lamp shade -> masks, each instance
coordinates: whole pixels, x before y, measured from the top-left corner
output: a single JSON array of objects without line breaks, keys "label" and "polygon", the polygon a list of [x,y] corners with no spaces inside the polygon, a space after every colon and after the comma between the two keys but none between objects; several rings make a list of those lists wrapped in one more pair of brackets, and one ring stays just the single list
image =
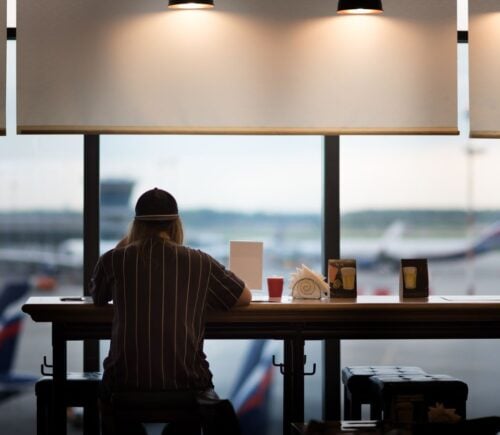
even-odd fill
[{"label": "lamp shade", "polygon": [[338,5],[337,14],[379,14],[383,12],[382,4],[381,0],[339,0]]},{"label": "lamp shade", "polygon": [[176,9],[204,9],[213,8],[214,4],[213,0],[169,0],[169,8]]}]

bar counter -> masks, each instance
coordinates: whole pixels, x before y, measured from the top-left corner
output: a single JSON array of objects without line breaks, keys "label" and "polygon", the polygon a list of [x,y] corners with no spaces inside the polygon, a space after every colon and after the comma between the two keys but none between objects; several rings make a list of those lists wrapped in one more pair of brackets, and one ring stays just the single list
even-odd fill
[{"label": "bar counter", "polygon": [[[499,336],[500,318],[500,296],[432,296],[425,300],[410,300],[400,301],[398,297],[386,296],[358,296],[357,300],[294,300],[284,296],[280,302],[252,302],[248,307],[238,307],[226,312],[210,312],[207,317],[207,336],[224,334],[218,329],[225,326],[228,334],[232,334],[227,326],[231,324],[231,329],[240,326],[247,330],[250,335],[253,328],[261,329],[262,324],[272,324],[277,327],[293,324],[303,329],[304,334],[312,337],[317,329],[329,330],[329,338],[349,339],[354,338],[462,338],[486,338]],[[113,315],[112,304],[96,308],[89,298],[75,302],[61,301],[60,297],[30,297],[23,307],[23,311],[29,314],[35,322],[53,322],[89,324],[111,323]],[[405,332],[396,330],[395,325],[401,326]],[[414,335],[408,336],[411,330],[415,330]],[[369,331],[368,326],[374,327]],[[273,335],[272,329],[268,334]]]},{"label": "bar counter", "polygon": [[[262,338],[284,340],[284,358],[282,370],[284,375],[283,434],[290,434],[291,422],[304,421],[304,340],[330,340],[338,344],[335,364],[327,364],[324,368],[324,386],[334,390],[334,394],[325,395],[325,418],[340,417],[340,339],[389,339],[500,338],[500,296],[432,296],[424,300],[410,300],[400,301],[398,297],[384,296],[360,296],[355,300],[291,300],[288,296],[277,302],[252,302],[248,307],[239,307],[227,312],[211,312],[206,317],[206,337],[216,339],[241,339]],[[62,391],[66,375],[66,342],[70,340],[97,339],[109,339],[113,312],[112,304],[97,308],[89,299],[73,302],[63,301],[58,297],[30,297],[23,307],[23,311],[29,314],[35,322],[52,322],[52,336],[55,392],[54,400],[57,412],[58,433],[65,433],[65,415]]]}]

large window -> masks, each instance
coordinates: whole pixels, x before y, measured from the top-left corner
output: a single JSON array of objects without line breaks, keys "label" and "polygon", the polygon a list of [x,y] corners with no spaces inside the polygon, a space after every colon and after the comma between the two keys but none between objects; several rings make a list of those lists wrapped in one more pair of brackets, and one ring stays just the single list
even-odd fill
[{"label": "large window", "polygon": [[[165,188],[176,197],[185,229],[186,245],[204,250],[227,265],[230,240],[256,240],[264,242],[264,290],[266,275],[284,275],[286,288],[291,273],[303,263],[321,272],[321,264],[322,137],[236,136],[101,136],[101,244],[103,248],[112,246],[123,234],[133,213],[133,207],[137,198],[143,191],[156,187]],[[249,341],[209,341],[204,345],[214,376],[214,383],[220,395],[234,399],[233,390],[250,346]],[[279,433],[282,416],[282,376],[275,370],[269,406],[270,416],[269,433]],[[321,379],[319,374],[311,379],[312,386],[308,385],[307,417],[321,418],[320,394]],[[307,344],[311,360],[320,363],[319,343]],[[270,342],[268,351],[275,353],[278,360],[282,360],[282,342]]]},{"label": "large window", "polygon": [[[218,136],[102,136],[101,141],[101,172],[102,184],[115,191],[114,201],[123,201],[119,231],[124,232],[132,214],[132,207],[140,193],[155,186],[170,190],[178,200],[188,245],[203,249],[223,262],[227,261],[229,240],[260,240],[264,242],[265,268],[264,275],[280,273],[287,277],[301,261],[320,269],[320,218],[322,185],[321,176],[321,139],[317,137]],[[104,219],[118,204],[109,204],[110,196],[102,196],[101,201],[102,218],[101,231],[103,240],[117,240],[120,235],[108,230],[108,222]]]}]

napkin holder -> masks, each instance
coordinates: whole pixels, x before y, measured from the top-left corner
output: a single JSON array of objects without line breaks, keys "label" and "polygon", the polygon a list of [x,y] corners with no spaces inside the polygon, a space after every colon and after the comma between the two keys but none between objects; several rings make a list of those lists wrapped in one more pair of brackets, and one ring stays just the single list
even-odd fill
[{"label": "napkin holder", "polygon": [[292,297],[295,299],[319,299],[329,296],[329,288],[323,277],[310,269],[303,264],[292,276],[290,287],[292,290]]}]

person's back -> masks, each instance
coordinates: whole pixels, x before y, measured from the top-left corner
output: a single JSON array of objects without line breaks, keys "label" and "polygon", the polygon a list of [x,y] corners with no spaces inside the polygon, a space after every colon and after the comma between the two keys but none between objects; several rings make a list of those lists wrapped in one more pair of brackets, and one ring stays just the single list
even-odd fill
[{"label": "person's back", "polygon": [[213,387],[211,374],[202,348],[203,344],[205,315],[207,310],[227,310],[236,303],[244,287],[244,283],[208,255],[200,251],[176,244],[159,237],[152,237],[139,243],[133,243],[107,252],[101,259],[98,266],[104,281],[95,281],[92,293],[96,304],[103,304],[113,299],[115,313],[110,352],[104,363],[105,374],[104,382],[111,387],[124,387],[128,389],[150,390],[204,389]]}]

